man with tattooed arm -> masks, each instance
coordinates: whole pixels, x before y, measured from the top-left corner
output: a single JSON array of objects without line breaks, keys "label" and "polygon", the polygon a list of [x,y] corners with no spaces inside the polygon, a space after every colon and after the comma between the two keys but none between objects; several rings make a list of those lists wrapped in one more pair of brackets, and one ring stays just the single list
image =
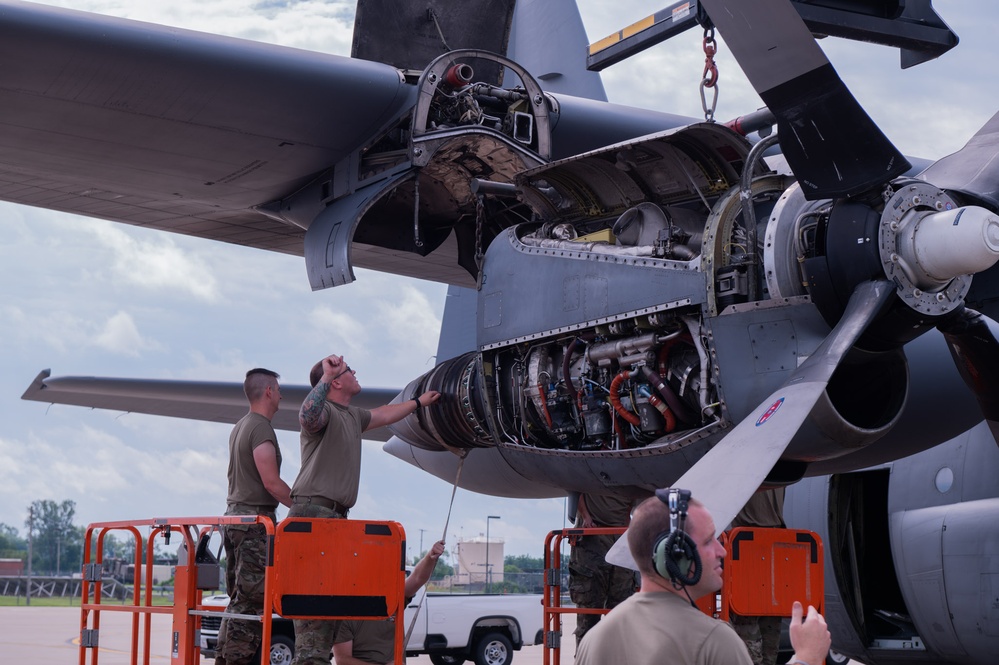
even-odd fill
[{"label": "man with tattooed arm", "polygon": [[[362,391],[354,372],[340,356],[330,355],[315,365],[310,374],[311,389],[300,410],[299,417],[301,428],[301,469],[291,491],[292,505],[288,517],[325,518],[346,518],[357,497],[360,471],[362,432],[395,423],[422,407],[426,407],[440,399],[440,392],[429,391],[408,402],[385,405],[369,410],[350,405],[351,398]],[[328,665],[338,622],[318,620],[295,620],[296,647],[293,665]]]}]

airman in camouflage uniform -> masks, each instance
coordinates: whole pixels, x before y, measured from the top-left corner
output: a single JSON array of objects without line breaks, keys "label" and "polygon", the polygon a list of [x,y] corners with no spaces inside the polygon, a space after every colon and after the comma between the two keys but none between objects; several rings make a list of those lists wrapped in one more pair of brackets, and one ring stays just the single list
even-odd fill
[{"label": "airman in camouflage uniform", "polygon": [[[569,564],[569,590],[571,599],[578,608],[613,608],[633,594],[636,586],[634,571],[607,563],[604,556],[617,539],[616,535],[588,535],[576,538],[572,545]],[[575,526],[579,528],[606,527],[626,527],[630,521],[631,501],[615,497],[587,494],[581,494],[578,502]],[[601,619],[601,614],[578,613],[576,617],[575,635],[577,648],[585,633]]]},{"label": "airman in camouflage uniform", "polygon": [[[250,404],[250,412],[237,422],[230,435],[229,445],[228,490],[226,515],[263,516],[276,522],[275,510],[279,502],[290,507],[290,487],[280,479],[281,453],[271,420],[277,411],[281,397],[277,373],[257,367],[249,371],[244,382],[244,391]],[[261,615],[263,609],[264,583],[268,546],[265,527],[260,523],[224,525],[223,542],[226,554],[226,583],[230,601],[225,614]],[[262,627],[259,621],[223,618],[219,631],[216,665],[251,665],[262,640]]]},{"label": "airman in camouflage uniform", "polygon": [[[265,528],[258,524],[239,525],[226,525],[223,531],[225,549],[227,553],[226,588],[230,598],[227,614],[260,615],[263,608],[265,575],[268,547]],[[261,624],[257,621],[224,618],[219,630],[216,662],[229,665],[256,662],[254,658],[262,638]],[[240,504],[227,510],[226,515],[258,515],[250,506],[244,507]],[[276,521],[272,512],[269,519]]]},{"label": "airman in camouflage uniform", "polygon": [[[730,623],[736,632],[745,642],[754,665],[775,665],[777,660],[782,620],[780,616],[742,616],[730,613]],[[784,488],[757,491],[732,522],[732,528],[745,527],[785,528],[783,517]]]}]

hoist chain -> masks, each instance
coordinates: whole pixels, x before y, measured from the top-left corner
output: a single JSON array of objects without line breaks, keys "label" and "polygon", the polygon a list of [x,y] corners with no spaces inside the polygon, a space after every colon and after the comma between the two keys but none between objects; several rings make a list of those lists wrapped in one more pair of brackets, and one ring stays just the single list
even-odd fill
[{"label": "hoist chain", "polygon": [[482,241],[485,212],[484,200],[484,196],[480,194],[476,199],[476,217],[475,240],[475,262],[480,274],[482,269],[483,256]]},{"label": "hoist chain", "polygon": [[[701,101],[706,121],[713,122],[718,96],[718,70],[714,58],[717,51],[717,45],[714,35],[714,27],[704,28],[704,36],[702,42],[705,55],[705,63],[700,86]],[[710,108],[707,101],[706,88],[710,88],[713,92]]]}]

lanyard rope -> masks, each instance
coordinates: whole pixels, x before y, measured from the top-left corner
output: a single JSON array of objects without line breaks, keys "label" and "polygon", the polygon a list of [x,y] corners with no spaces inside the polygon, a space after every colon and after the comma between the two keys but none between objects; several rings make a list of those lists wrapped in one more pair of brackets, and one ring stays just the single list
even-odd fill
[{"label": "lanyard rope", "polygon": [[[449,523],[457,488],[459,483],[464,461],[468,451],[466,449],[460,456],[448,511],[443,533],[441,540],[446,542],[446,534]],[[415,611],[405,634],[403,645],[404,650],[408,643],[416,622],[425,600],[426,594],[426,584],[420,590],[419,600],[415,606]]]}]

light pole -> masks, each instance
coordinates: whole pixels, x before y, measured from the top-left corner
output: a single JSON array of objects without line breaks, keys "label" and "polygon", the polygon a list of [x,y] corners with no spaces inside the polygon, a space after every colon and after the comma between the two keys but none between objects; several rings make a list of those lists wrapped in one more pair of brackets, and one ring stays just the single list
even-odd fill
[{"label": "light pole", "polygon": [[490,575],[489,560],[490,538],[489,534],[490,528],[490,520],[495,519],[500,519],[500,516],[489,515],[487,519],[486,548],[486,593],[490,593]]}]

